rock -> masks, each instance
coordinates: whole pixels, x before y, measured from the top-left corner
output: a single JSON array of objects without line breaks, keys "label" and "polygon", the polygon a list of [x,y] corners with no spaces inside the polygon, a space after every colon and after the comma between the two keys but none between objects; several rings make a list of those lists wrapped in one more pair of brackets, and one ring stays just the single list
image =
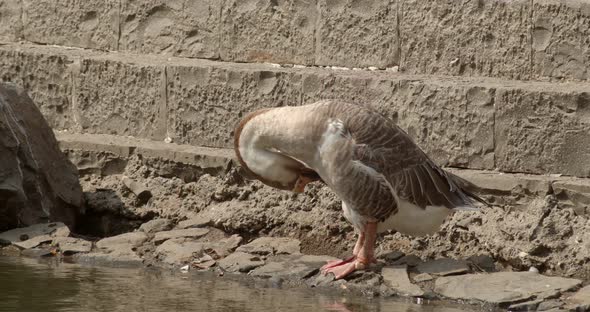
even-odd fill
[{"label": "rock", "polygon": [[263,265],[264,265],[264,261],[257,256],[243,252],[237,251],[223,259],[218,262],[219,267],[228,272],[238,272],[245,273]]},{"label": "rock", "polygon": [[18,247],[22,249],[28,249],[36,247],[41,244],[44,243],[51,242],[53,239],[53,237],[49,235],[39,235],[41,236],[36,236],[32,238],[25,241],[19,242],[14,242],[13,244]]},{"label": "rock", "polygon": [[170,229],[172,225],[170,220],[168,219],[155,219],[149,221],[145,223],[140,226],[139,230],[144,232],[145,233],[153,233],[157,232],[166,231]]},{"label": "rock", "polygon": [[202,254],[205,248],[205,243],[201,242],[197,242],[189,241],[183,238],[178,238],[176,239],[170,239],[166,241],[157,247],[155,251],[156,256],[161,259],[164,263],[171,264],[182,264],[190,262],[194,256]]},{"label": "rock", "polygon": [[538,300],[533,300],[520,303],[513,304],[508,307],[509,312],[510,311],[533,311],[537,310],[538,305],[544,300],[540,299],[536,299]]},{"label": "rock", "polygon": [[103,253],[98,252],[94,253],[84,254],[78,257],[78,261],[87,264],[103,265],[119,267],[134,267],[142,264],[143,260],[135,253],[135,249],[144,243],[147,239],[147,235],[142,232],[133,232],[105,238],[97,242],[96,245]]},{"label": "rock", "polygon": [[120,246],[127,247],[131,249],[138,247],[142,244],[147,240],[147,235],[142,232],[132,232],[106,238],[99,240],[96,244],[97,247],[108,251],[116,249],[119,249]]},{"label": "rock", "polygon": [[396,266],[402,265],[406,265],[410,267],[414,267],[422,263],[422,261],[418,256],[412,255],[406,255],[393,262],[392,264]]},{"label": "rock", "polygon": [[53,256],[55,251],[51,248],[32,248],[30,249],[26,249],[21,252],[21,256],[35,258],[46,257]]},{"label": "rock", "polygon": [[431,274],[425,273],[421,273],[423,274],[419,274],[413,277],[413,280],[416,282],[422,282],[429,281],[435,278],[430,275]]},{"label": "rock", "polygon": [[122,181],[127,188],[136,196],[140,203],[146,203],[152,196],[152,192],[148,189],[142,184],[133,180],[128,177],[124,176],[122,179]]},{"label": "rock", "polygon": [[69,236],[70,232],[69,228],[64,224],[60,222],[39,224],[23,228],[19,228],[5,232],[0,234],[0,239],[9,242],[22,249],[26,249],[33,248],[43,243],[52,241],[56,237],[65,237]]},{"label": "rock", "polygon": [[62,237],[53,239],[53,244],[59,247],[59,250],[65,255],[69,255],[77,253],[86,253],[91,251],[92,247],[92,242],[88,241],[82,239],[70,237]]},{"label": "rock", "polygon": [[206,244],[206,248],[207,252],[212,251],[218,258],[222,258],[227,256],[231,253],[238,247],[242,240],[242,237],[236,234],[229,237],[219,240],[220,241],[209,242]]},{"label": "rock", "polygon": [[257,239],[256,239],[248,244],[239,247],[236,251],[255,254],[264,255],[295,254],[300,254],[300,241],[296,239],[291,238],[271,237],[262,237]]},{"label": "rock", "polygon": [[392,251],[380,255],[376,258],[382,259],[387,262],[393,262],[398,260],[404,256],[405,255],[403,252],[397,251]]},{"label": "rock", "polygon": [[584,287],[578,291],[572,296],[566,299],[567,304],[568,302],[568,306],[574,307],[578,309],[585,310],[583,309],[590,310],[590,285],[585,287]]},{"label": "rock", "polygon": [[553,309],[557,309],[563,306],[564,304],[564,302],[557,300],[548,300],[540,303],[537,307],[537,311],[545,311]]},{"label": "rock", "polygon": [[176,228],[182,229],[193,228],[199,228],[208,226],[212,224],[212,220],[210,217],[202,216],[195,216],[197,217],[190,218],[190,219],[179,222]]},{"label": "rock", "polygon": [[318,272],[319,268],[329,260],[335,260],[335,258],[327,256],[297,255],[289,255],[285,256],[281,256],[267,260],[266,264],[255,269],[249,275],[268,278],[285,278],[294,277],[300,279],[307,278]]},{"label": "rock", "polygon": [[492,257],[485,255],[478,255],[476,256],[472,256],[467,259],[468,263],[470,263],[475,269],[484,271],[485,272],[495,272],[496,268],[494,260]]},{"label": "rock", "polygon": [[194,239],[199,238],[206,235],[209,231],[208,229],[200,228],[190,228],[188,229],[184,229],[167,231],[157,232],[155,235],[153,240],[155,244],[159,244],[169,239],[182,238],[190,238]]},{"label": "rock", "polygon": [[497,272],[499,273],[465,275],[442,277],[436,280],[435,285],[435,292],[450,298],[455,299],[478,300],[498,304],[516,302],[526,300],[536,296],[556,295],[580,285],[581,281],[575,279],[556,277],[548,277],[536,273],[526,272]]},{"label": "rock", "polygon": [[384,283],[397,293],[401,295],[408,296],[412,296],[414,297],[421,296],[425,293],[421,288],[416,285],[412,284],[408,276],[407,271],[407,266],[403,265],[399,266],[384,267],[382,270],[382,274]]},{"label": "rock", "polygon": [[37,107],[23,90],[6,83],[0,83],[0,132],[0,154],[3,158],[0,162],[0,230],[35,224],[49,221],[60,221],[73,228],[76,224],[77,217],[82,212],[83,202],[83,196],[77,170],[61,151],[52,130]]},{"label": "rock", "polygon": [[450,275],[463,274],[469,272],[469,267],[466,261],[464,261],[446,258],[442,258],[419,264],[416,268],[418,272],[439,275],[443,276]]}]

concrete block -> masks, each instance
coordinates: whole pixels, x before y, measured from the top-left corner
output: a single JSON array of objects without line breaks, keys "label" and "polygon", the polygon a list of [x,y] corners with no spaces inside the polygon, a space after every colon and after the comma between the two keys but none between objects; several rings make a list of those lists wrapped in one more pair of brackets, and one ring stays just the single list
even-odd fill
[{"label": "concrete block", "polygon": [[71,62],[68,57],[58,53],[39,52],[25,47],[22,50],[13,46],[0,46],[0,81],[14,83],[27,91],[51,127],[59,130],[68,129],[75,123],[72,112],[72,77],[70,69]]},{"label": "concrete block", "polygon": [[135,0],[121,0],[121,36],[119,49],[143,53],[169,54],[187,57],[206,58],[217,58],[219,46],[219,30],[220,14],[222,1],[212,0],[174,0],[170,1],[160,0],[139,1]]},{"label": "concrete block", "polygon": [[78,0],[64,0],[60,1],[50,0],[23,0],[23,14],[24,38],[28,41],[39,43],[106,50],[116,50],[119,31],[119,0],[94,1]]},{"label": "concrete block", "polygon": [[397,9],[397,0],[318,0],[321,12],[317,30],[316,65],[331,65],[351,67],[368,67],[373,66],[381,68],[390,67],[399,64],[399,47]]},{"label": "concrete block", "polygon": [[505,88],[497,90],[495,98],[496,114],[495,127],[495,146],[496,165],[500,170],[509,172],[544,173],[554,173],[584,177],[590,176],[590,86],[582,84],[546,83],[533,90],[510,88]]},{"label": "concrete block", "polygon": [[459,6],[455,0],[400,0],[401,68],[409,73],[505,77],[517,79],[528,79],[531,75],[531,37],[530,33],[532,11],[529,0],[517,0],[513,1],[495,0],[483,1],[475,0],[463,1]]},{"label": "concrete block", "polygon": [[439,80],[435,79],[426,80],[392,75],[373,75],[360,73],[359,74],[325,75],[310,74],[305,76],[303,84],[303,103],[310,103],[319,99],[334,98],[369,105],[396,121],[416,142],[424,150],[439,164],[473,168],[490,169],[494,168],[493,143],[493,89],[477,85],[445,83],[443,79]]},{"label": "concrete block", "polygon": [[534,0],[533,28],[532,33],[533,65],[534,74],[536,78],[544,77],[574,79],[590,79],[590,3],[586,1],[540,0]]},{"label": "concrete block", "polygon": [[170,65],[168,69],[168,98],[169,116],[168,127],[170,135],[174,142],[188,144],[217,147],[233,147],[233,131],[241,117],[250,112],[261,108],[288,105],[297,105],[300,101],[300,76],[291,72],[264,66],[257,67],[247,66],[234,67],[224,66],[211,66],[196,62],[191,64],[181,65]]},{"label": "concrete block", "polygon": [[79,76],[76,80],[76,86],[74,100],[76,104],[75,113],[79,121],[82,132],[132,136],[157,140],[163,140],[166,136],[166,101],[165,66],[157,64],[147,59],[142,63],[112,58],[86,58],[81,61]]},{"label": "concrete block", "polygon": [[222,15],[221,42],[221,59],[226,61],[243,62],[261,62],[303,64],[311,65],[314,61],[314,46],[316,26],[318,18],[316,0],[254,0],[250,1],[236,0],[226,0],[224,4]]},{"label": "concrete block", "polygon": [[23,27],[21,18],[22,10],[22,1],[18,0],[0,0],[0,42],[11,42],[18,41],[22,34],[22,27]]}]

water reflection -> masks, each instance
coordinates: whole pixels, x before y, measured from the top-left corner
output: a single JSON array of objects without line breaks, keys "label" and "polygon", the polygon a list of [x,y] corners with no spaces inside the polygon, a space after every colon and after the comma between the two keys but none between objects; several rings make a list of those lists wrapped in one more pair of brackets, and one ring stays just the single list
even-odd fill
[{"label": "water reflection", "polygon": [[196,273],[188,275],[156,270],[136,269],[138,270],[82,267],[74,264],[60,263],[54,260],[43,261],[21,258],[0,258],[0,311],[22,312],[39,311],[49,312],[56,311],[126,311],[222,311],[226,312],[239,311],[292,311],[296,312],[309,311],[326,311],[357,312],[361,311],[454,312],[467,311],[454,308],[406,303],[376,298],[372,299],[313,291],[315,289],[303,289],[289,290],[259,287],[255,284],[235,281],[227,277],[217,277],[210,274]]}]

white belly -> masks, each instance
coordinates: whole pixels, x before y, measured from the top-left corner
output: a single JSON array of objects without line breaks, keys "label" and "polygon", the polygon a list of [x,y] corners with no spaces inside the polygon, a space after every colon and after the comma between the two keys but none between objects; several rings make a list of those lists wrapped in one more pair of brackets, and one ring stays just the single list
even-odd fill
[{"label": "white belly", "polygon": [[436,233],[440,228],[440,227],[445,220],[454,210],[441,206],[428,206],[424,209],[400,199],[397,213],[391,216],[383,222],[379,222],[377,230],[378,232],[382,232],[393,229],[403,234],[414,236],[421,236]]}]

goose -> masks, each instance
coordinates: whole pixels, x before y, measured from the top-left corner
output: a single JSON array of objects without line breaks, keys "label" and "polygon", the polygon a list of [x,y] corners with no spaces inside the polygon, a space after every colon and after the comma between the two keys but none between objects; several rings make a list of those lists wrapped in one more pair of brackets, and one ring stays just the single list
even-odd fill
[{"label": "goose", "polygon": [[239,163],[249,175],[274,188],[301,193],[307,184],[316,181],[324,182],[341,200],[344,217],[352,224],[359,236],[349,259],[330,261],[320,269],[323,274],[333,273],[336,279],[344,278],[355,270],[363,270],[376,261],[374,250],[377,233],[392,230],[415,237],[435,233],[447,217],[455,210],[473,210],[478,208],[477,202],[486,203],[474,193],[478,189],[475,185],[437,166],[402,129],[391,120],[367,106],[334,100],[323,100],[311,104],[262,109],[250,113],[240,120],[234,131],[234,149]]}]

